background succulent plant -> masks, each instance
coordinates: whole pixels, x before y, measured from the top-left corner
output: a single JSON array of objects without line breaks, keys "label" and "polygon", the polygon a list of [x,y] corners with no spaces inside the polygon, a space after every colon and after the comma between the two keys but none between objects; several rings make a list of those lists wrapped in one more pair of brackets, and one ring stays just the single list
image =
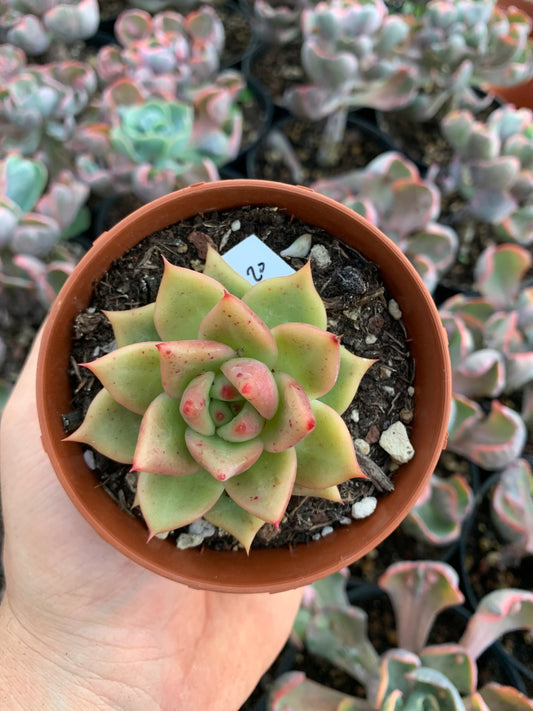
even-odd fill
[{"label": "background succulent plant", "polygon": [[[363,375],[374,361],[357,357],[340,345],[339,338],[326,330],[326,310],[312,282],[310,263],[291,276],[270,278],[251,287],[210,248],[203,274],[166,263],[156,303],[130,311],[106,312],[113,327],[118,349],[87,365],[104,386],[90,406],[83,424],[67,439],[89,444],[113,460],[128,463],[139,473],[136,497],[152,536],[185,526],[201,517],[233,534],[248,551],[256,532],[267,521],[278,527],[292,493],[324,496],[340,502],[338,483],[361,476],[350,434],[340,415],[350,405]],[[335,466],[331,466],[331,452],[335,451]]]}]

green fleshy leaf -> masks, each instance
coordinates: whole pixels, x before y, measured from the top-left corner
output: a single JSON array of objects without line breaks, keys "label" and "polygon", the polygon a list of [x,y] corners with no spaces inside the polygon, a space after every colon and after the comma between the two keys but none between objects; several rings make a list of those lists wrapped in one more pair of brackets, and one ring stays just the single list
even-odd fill
[{"label": "green fleshy leaf", "polygon": [[313,283],[310,264],[308,261],[305,266],[293,274],[287,276],[275,277],[259,282],[251,287],[242,299],[271,329],[287,322],[299,322],[311,324],[326,331],[327,325],[327,317],[325,307]]},{"label": "green fleshy leaf", "polygon": [[154,319],[155,303],[151,303],[141,307],[119,311],[103,311],[111,324],[115,338],[117,348],[136,343],[148,341],[159,341],[159,336],[154,324]]},{"label": "green fleshy leaf", "polygon": [[296,474],[296,453],[294,449],[290,449],[283,452],[277,453],[264,452],[257,461],[246,472],[227,481],[225,487],[228,494],[240,507],[257,517],[278,526],[284,514],[291,496],[292,489]]},{"label": "green fleshy leaf", "polygon": [[150,405],[143,416],[133,462],[133,469],[139,471],[147,471],[167,475],[187,475],[193,473],[199,469],[198,463],[193,459],[188,450],[185,441],[185,431],[187,426],[179,412],[179,402],[170,397],[165,393],[161,393]]},{"label": "green fleshy leaf", "polygon": [[143,414],[152,400],[163,391],[160,372],[160,360],[157,346],[157,342],[144,342],[126,346],[110,353],[90,363],[83,364],[94,373],[116,401],[130,410],[139,414]]},{"label": "green fleshy leaf", "polygon": [[173,265],[165,260],[164,271],[155,304],[154,322],[161,339],[167,341],[197,339],[199,326],[204,317],[224,295],[225,291],[223,286],[206,275],[184,268]]},{"label": "green fleshy leaf", "polygon": [[270,369],[263,363],[252,358],[234,358],[224,363],[221,367],[222,372],[233,386],[239,391],[240,395],[252,405],[262,417],[269,419],[273,417],[278,408],[279,401],[278,386]]},{"label": "green fleshy leaf", "polygon": [[241,298],[250,288],[250,283],[230,266],[217,251],[208,245],[208,249],[203,273],[213,278],[223,285],[230,293],[239,298]]},{"label": "green fleshy leaf", "polygon": [[462,646],[455,644],[441,644],[428,647],[422,650],[420,654],[422,665],[441,672],[448,679],[452,682],[459,693],[464,696],[474,693],[477,687],[477,669],[475,661],[471,658]]},{"label": "green fleshy leaf", "polygon": [[338,486],[332,486],[321,489],[314,489],[305,487],[295,482],[293,489],[293,496],[309,496],[321,498],[337,503],[341,504],[343,503]]},{"label": "green fleshy leaf", "polygon": [[217,428],[224,425],[232,419],[234,415],[228,403],[217,399],[211,399],[209,406],[209,410],[210,416]]},{"label": "green fleshy leaf", "polygon": [[88,444],[105,456],[118,462],[128,464],[133,462],[136,443],[141,425],[141,416],[133,412],[116,402],[106,390],[102,389],[91,402],[83,422],[79,428],[64,440]]},{"label": "green fleshy leaf", "polygon": [[238,401],[242,399],[242,395],[238,391],[222,373],[218,373],[215,377],[213,385],[211,389],[211,398],[229,402]]},{"label": "green fleshy leaf", "polygon": [[340,346],[338,337],[331,333],[306,323],[284,323],[272,329],[278,348],[278,359],[276,365],[276,369],[289,374],[301,384],[310,399],[314,399],[325,394],[331,390],[335,383],[339,372],[340,356]]},{"label": "green fleshy leaf", "polygon": [[180,404],[180,413],[186,423],[198,433],[209,436],[215,434],[215,424],[211,418],[209,407],[210,403],[209,393],[214,380],[215,375],[212,370],[195,376],[190,382],[183,394]]},{"label": "green fleshy leaf", "polygon": [[267,421],[263,429],[262,437],[266,450],[270,452],[280,452],[295,446],[299,442],[308,436],[315,426],[315,419],[310,401],[301,385],[296,380],[286,373],[275,373],[274,377],[277,383],[280,400],[279,406],[274,417]]},{"label": "green fleshy leaf", "polygon": [[319,398],[320,401],[330,406],[340,414],[344,413],[351,403],[357,391],[361,381],[366,372],[376,361],[372,359],[363,358],[355,355],[348,351],[345,347],[341,346],[340,351],[340,365],[338,377],[332,389],[327,393]]},{"label": "green fleshy leaf", "polygon": [[223,344],[212,341],[202,340],[190,340],[186,341],[176,341],[158,344],[162,385],[165,391],[170,396],[177,399],[181,397],[192,378],[204,372],[218,369],[227,360],[235,356],[235,351]]},{"label": "green fleshy leaf", "polygon": [[245,403],[241,410],[232,420],[217,428],[217,435],[228,442],[242,442],[250,440],[260,435],[264,424],[264,419],[250,403]]},{"label": "green fleshy leaf", "polygon": [[216,503],[204,516],[209,522],[218,527],[222,528],[235,537],[243,546],[248,554],[254,538],[256,534],[265,523],[262,519],[258,518],[247,512],[239,506],[229,496],[225,495],[220,497]]},{"label": "green fleshy leaf", "polygon": [[[297,483],[302,486],[313,489],[322,489],[337,485],[351,478],[365,478],[358,464],[351,435],[340,415],[333,409],[316,399],[311,404],[316,423],[314,430],[296,446],[298,460]],[[332,452],[335,456],[332,460]]]},{"label": "green fleshy leaf", "polygon": [[137,500],[150,532],[150,538],[157,534],[167,532],[186,525],[202,517],[217,502],[223,491],[223,485],[206,472],[201,470],[195,473],[181,476],[172,476],[143,472],[139,473],[137,488]]},{"label": "green fleshy leaf", "polygon": [[227,442],[215,435],[210,437],[202,435],[189,428],[185,433],[185,440],[190,453],[196,461],[214,477],[220,481],[224,481],[245,471],[255,463],[263,451],[263,442],[258,438],[244,442]]},{"label": "green fleshy leaf", "polygon": [[198,330],[199,337],[223,343],[234,349],[242,356],[259,360],[271,367],[275,364],[277,357],[277,347],[272,333],[262,320],[242,301],[228,292],[224,296],[211,310],[204,318]]}]

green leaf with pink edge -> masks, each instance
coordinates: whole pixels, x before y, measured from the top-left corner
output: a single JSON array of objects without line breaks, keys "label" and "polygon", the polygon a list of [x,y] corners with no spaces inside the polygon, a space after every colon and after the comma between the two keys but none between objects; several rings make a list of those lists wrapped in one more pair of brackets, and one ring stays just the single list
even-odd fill
[{"label": "green leaf with pink edge", "polygon": [[385,702],[391,694],[396,692],[405,694],[409,692],[410,686],[407,675],[413,672],[420,667],[420,659],[413,653],[404,649],[389,649],[382,656],[379,665],[379,674],[380,682],[375,691],[375,698],[372,699],[372,707],[382,709]]},{"label": "green leaf with pink edge", "polygon": [[475,273],[476,285],[482,295],[490,299],[497,307],[508,308],[512,306],[516,297],[520,284],[525,274],[531,265],[532,259],[529,251],[525,248],[515,244],[503,244],[486,248],[479,257],[475,266]]},{"label": "green leaf with pink edge", "polygon": [[296,474],[297,462],[295,449],[290,449],[283,452],[277,453],[264,452],[257,461],[245,472],[228,480],[225,484],[226,493],[242,508],[257,517],[278,527],[289,502]]},{"label": "green leaf with pink edge", "polygon": [[510,708],[516,711],[533,711],[533,699],[529,698],[523,693],[513,687],[505,686],[492,682],[483,686],[478,693],[481,697],[483,701],[491,711],[509,711]]},{"label": "green leaf with pink edge", "polygon": [[217,428],[217,435],[228,442],[244,442],[253,439],[261,434],[264,423],[264,419],[255,409],[250,403],[245,403],[243,407],[232,420]]},{"label": "green leaf with pink edge", "polygon": [[[489,707],[486,703],[481,696],[479,692],[475,692],[466,699],[465,707],[467,711],[490,711]],[[501,710],[503,711],[507,711],[507,707]]]},{"label": "green leaf with pink edge", "polygon": [[278,386],[270,369],[263,363],[253,358],[234,358],[227,361],[221,366],[222,373],[238,391],[240,395],[252,405],[263,418],[270,419],[274,416],[278,408],[279,400]]},{"label": "green leaf with pink edge", "polygon": [[209,245],[208,248],[203,273],[219,282],[232,294],[240,298],[250,289],[250,283],[230,266],[216,250]]},{"label": "green leaf with pink edge", "polygon": [[408,561],[390,565],[378,580],[379,586],[387,592],[391,601],[395,614],[399,646],[416,653],[423,649],[436,616],[444,608],[463,603],[464,597],[459,588],[458,575],[452,567],[445,563],[429,561]]},{"label": "green leaf with pink edge", "polygon": [[259,282],[251,287],[243,297],[243,301],[265,322],[270,329],[287,322],[298,322],[311,324],[326,331],[327,325],[327,316],[324,304],[313,283],[310,263],[308,261],[305,266],[290,276],[275,277]]},{"label": "green leaf with pink edge", "polygon": [[168,476],[161,474],[139,472],[136,498],[150,532],[149,539],[155,535],[173,530],[189,524],[201,517],[214,506],[223,492],[223,485],[206,472],[201,470],[193,474],[178,476]]},{"label": "green leaf with pink edge", "polygon": [[277,678],[270,693],[270,711],[368,711],[368,705],[366,701],[356,699],[338,691],[306,678],[304,672],[290,671]]},{"label": "green leaf with pink edge", "polygon": [[222,299],[206,314],[199,327],[198,334],[200,338],[213,340],[223,343],[232,348],[244,357],[258,359],[270,368],[275,364],[277,357],[277,347],[272,333],[263,321],[242,301],[226,291]]},{"label": "green leaf with pink edge", "polygon": [[[340,415],[332,408],[316,399],[311,404],[316,423],[314,430],[308,434],[306,438],[296,445],[298,461],[297,483],[302,486],[313,489],[322,489],[337,485],[351,478],[365,478],[358,464],[351,435]],[[336,454],[332,460],[332,453]]]},{"label": "green leaf with pink edge", "polygon": [[266,450],[270,452],[279,452],[294,446],[303,439],[308,436],[315,426],[315,417],[308,397],[301,385],[287,373],[276,372],[274,376],[279,391],[279,406],[274,416],[266,422],[262,433],[262,437]]},{"label": "green leaf with pink edge", "polygon": [[213,399],[210,401],[209,408],[210,415],[217,428],[224,425],[232,419],[234,415],[228,403],[220,400]]},{"label": "green leaf with pink edge", "polygon": [[330,406],[340,414],[344,413],[351,403],[359,387],[361,381],[368,370],[376,361],[372,359],[363,358],[355,355],[342,345],[340,348],[340,364],[338,377],[332,389],[327,393],[318,399],[325,404]]},{"label": "green leaf with pink edge", "polygon": [[162,386],[168,395],[177,399],[181,397],[191,379],[203,372],[218,369],[227,360],[235,356],[235,351],[230,347],[218,342],[202,340],[188,340],[184,341],[174,341],[158,344]]},{"label": "green leaf with pink edge", "polygon": [[154,324],[154,319],[155,303],[151,303],[144,306],[120,311],[103,311],[110,322],[113,330],[117,348],[121,348],[124,346],[146,341],[154,341],[161,340]]},{"label": "green leaf with pink edge", "polygon": [[223,286],[210,277],[195,271],[173,265],[165,260],[164,271],[155,304],[154,322],[161,339],[165,341],[189,340],[198,338],[198,329],[203,318],[216,304],[224,295],[225,291]]},{"label": "green leaf with pink edge", "polygon": [[340,347],[339,338],[333,334],[306,323],[286,323],[278,325],[272,330],[278,349],[278,359],[276,363],[276,369],[290,375],[301,384],[310,399],[314,399],[330,391],[336,382],[339,371],[340,357]]},{"label": "green leaf with pink edge", "polygon": [[63,440],[83,443],[91,446],[105,456],[121,463],[129,464],[133,462],[134,454],[142,419],[139,415],[117,403],[106,390],[102,389],[91,402],[83,422],[79,428]]},{"label": "green leaf with pink edge", "polygon": [[222,528],[236,538],[243,546],[247,553],[249,553],[252,542],[259,529],[266,523],[261,519],[252,515],[243,509],[237,504],[227,495],[222,495],[215,504],[203,517],[213,525]]},{"label": "green leaf with pink edge", "polygon": [[337,486],[333,486],[321,489],[313,489],[302,486],[295,482],[293,489],[293,496],[311,496],[325,499],[337,503],[342,504],[342,499],[339,490]]},{"label": "green leaf with pink edge", "polygon": [[215,424],[211,417],[209,408],[210,402],[209,394],[214,380],[215,374],[211,370],[200,374],[196,376],[190,381],[183,394],[180,403],[180,414],[187,425],[199,433],[205,435],[210,436],[215,433]]},{"label": "green leaf with pink edge", "polygon": [[449,643],[429,646],[422,650],[420,654],[420,658],[423,666],[427,666],[440,672],[450,680],[454,685],[459,693],[464,696],[474,693],[477,687],[477,667],[475,661],[465,650],[461,645]]},{"label": "green leaf with pink edge", "polygon": [[150,405],[143,416],[133,461],[133,469],[139,471],[145,471],[167,475],[187,475],[193,473],[199,469],[198,463],[193,459],[188,450],[185,441],[186,424],[180,414],[179,409],[179,402],[170,397],[165,393],[161,393]]},{"label": "green leaf with pink edge", "polygon": [[238,401],[242,399],[242,396],[239,392],[222,373],[217,373],[210,394],[212,398],[229,402]]},{"label": "green leaf with pink edge", "polygon": [[465,631],[459,642],[476,660],[486,648],[505,634],[512,631],[522,629],[533,630],[533,592],[526,590],[511,588],[507,588],[490,592],[482,598],[472,616],[469,620]]},{"label": "green leaf with pink edge", "polygon": [[244,472],[254,464],[261,455],[264,447],[260,437],[246,442],[227,442],[215,435],[208,437],[195,432],[189,428],[185,434],[185,440],[190,453],[195,460],[214,477],[220,481],[224,481]]},{"label": "green leaf with pink edge", "polygon": [[97,377],[105,388],[116,401],[128,409],[139,414],[143,414],[152,400],[163,391],[159,363],[159,355],[156,342],[143,342],[145,343],[132,344],[111,352],[92,362],[83,365],[92,371]]}]

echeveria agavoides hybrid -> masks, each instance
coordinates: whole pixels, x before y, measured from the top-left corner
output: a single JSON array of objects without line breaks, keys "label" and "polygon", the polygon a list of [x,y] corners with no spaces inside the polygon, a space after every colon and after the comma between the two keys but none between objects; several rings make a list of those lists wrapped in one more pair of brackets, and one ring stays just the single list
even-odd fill
[{"label": "echeveria agavoides hybrid", "polygon": [[182,527],[201,517],[233,534],[248,551],[255,535],[266,521],[278,527],[292,495],[312,495],[341,501],[337,485],[349,479],[364,476],[358,465],[352,438],[341,416],[353,399],[363,375],[374,361],[356,356],[341,345],[339,337],[327,331],[326,309],[314,285],[309,263],[289,276],[269,278],[252,286],[221,258],[214,249],[209,250],[203,274],[165,262],[163,276],[155,303],[125,311],[105,312],[114,330],[117,349],[86,365],[97,377],[103,386],[89,407],[84,422],[67,440],[89,444],[110,459],[131,465],[138,474],[136,499],[152,536]]}]

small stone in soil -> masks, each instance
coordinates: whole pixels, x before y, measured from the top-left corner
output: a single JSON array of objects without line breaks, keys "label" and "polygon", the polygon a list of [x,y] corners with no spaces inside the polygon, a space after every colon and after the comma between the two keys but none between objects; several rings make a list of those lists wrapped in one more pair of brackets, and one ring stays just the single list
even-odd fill
[{"label": "small stone in soil", "polygon": [[400,464],[407,463],[414,455],[414,449],[409,439],[405,425],[401,422],[397,421],[381,434],[379,441],[380,446],[389,454],[394,461]]},{"label": "small stone in soil", "polygon": [[352,509],[352,517],[355,519],[360,519],[365,518],[371,515],[375,510],[377,505],[377,501],[376,497],[372,496],[368,496],[353,504]]}]

